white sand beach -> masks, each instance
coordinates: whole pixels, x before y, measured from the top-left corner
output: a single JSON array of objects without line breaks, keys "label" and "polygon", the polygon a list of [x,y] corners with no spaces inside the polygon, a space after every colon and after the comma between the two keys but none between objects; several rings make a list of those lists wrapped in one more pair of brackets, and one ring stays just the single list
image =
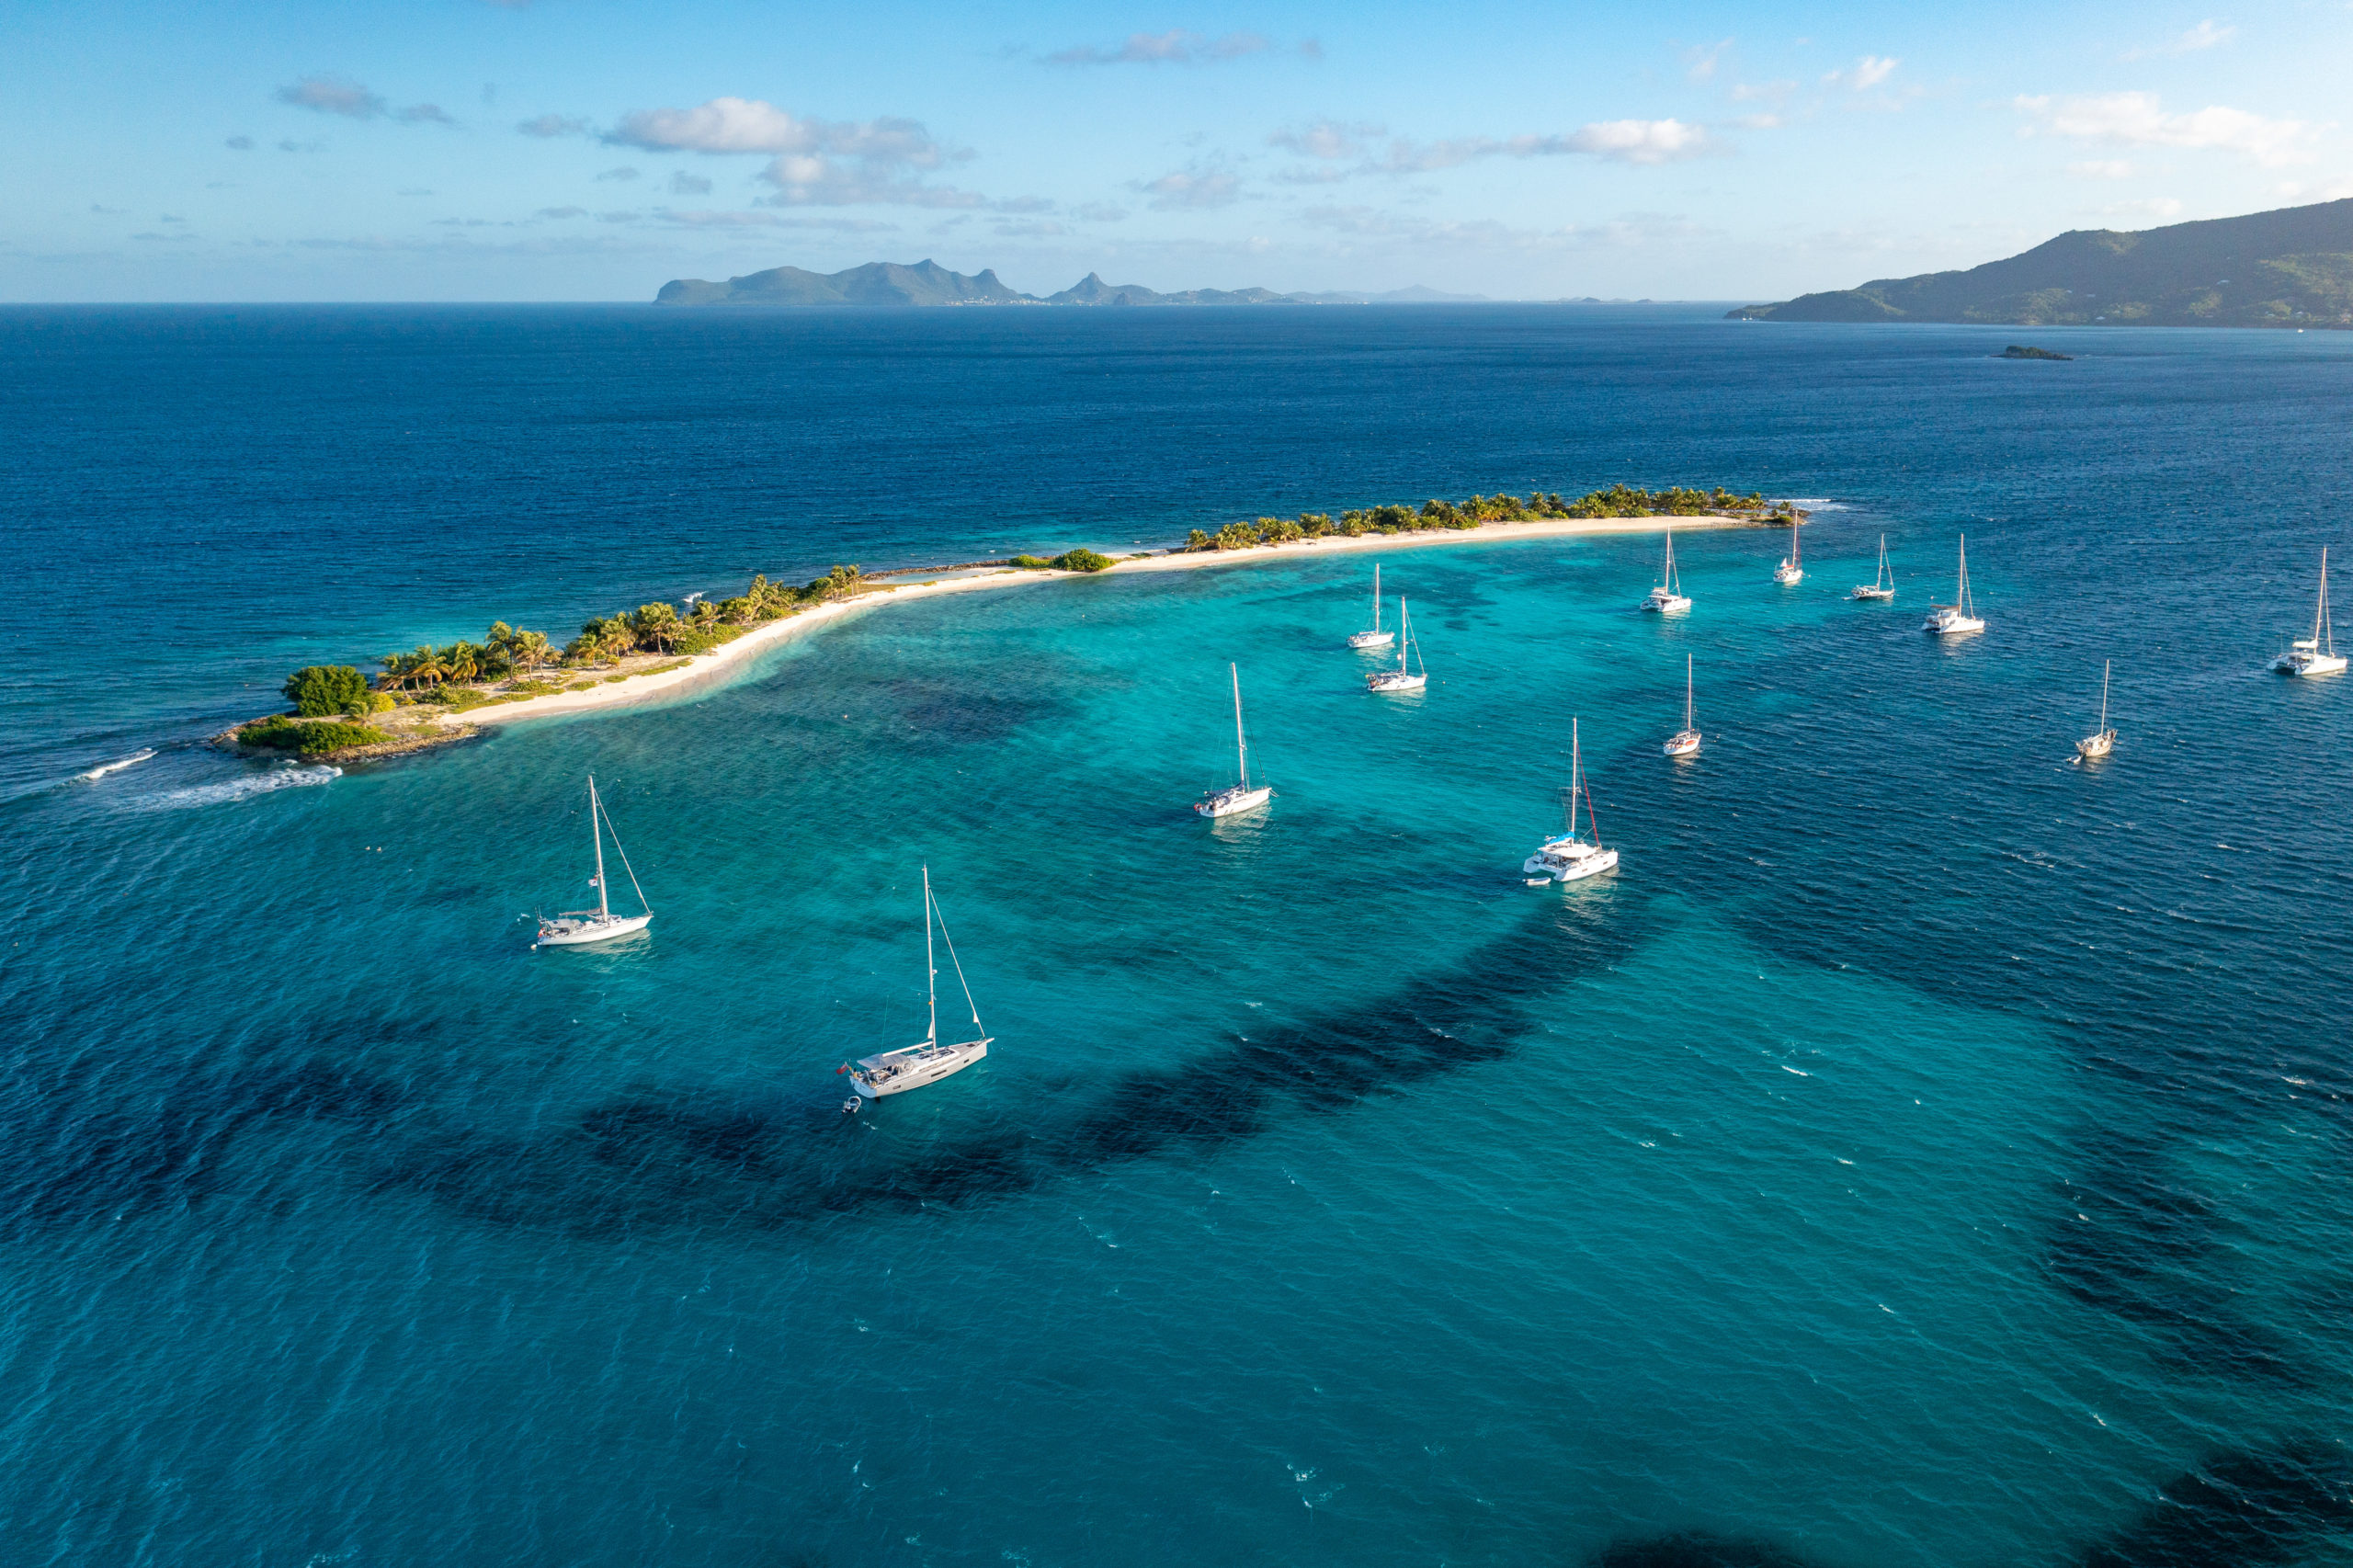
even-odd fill
[{"label": "white sand beach", "polygon": [[1237,567],[1302,556],[1597,535],[1765,526],[1751,518],[1719,515],[1486,523],[1468,529],[1321,538],[1236,551],[1169,553],[1120,561],[1102,573],[1084,574],[1045,570],[986,569],[971,575],[920,581],[869,591],[755,627],[733,641],[678,666],[606,684],[446,715],[439,722],[468,729],[706,693],[717,689],[757,653],[851,615],[941,595],[1005,589],[1075,577]]}]

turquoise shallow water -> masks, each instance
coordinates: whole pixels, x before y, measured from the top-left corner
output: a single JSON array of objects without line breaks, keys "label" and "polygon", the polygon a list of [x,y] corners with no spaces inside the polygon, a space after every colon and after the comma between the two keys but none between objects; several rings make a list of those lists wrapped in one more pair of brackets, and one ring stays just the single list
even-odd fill
[{"label": "turquoise shallow water", "polygon": [[[1927,336],[1738,337],[1710,355],[1820,353],[1813,414],[1880,448],[1873,483],[1828,484],[1800,588],[1770,583],[1779,534],[1687,535],[1688,619],[1641,618],[1654,537],[1392,550],[1378,557],[1412,602],[1434,682],[1420,699],[1368,698],[1353,653],[1370,554],[1046,585],[883,608],[789,647],[694,700],[519,727],[481,744],[298,788],[169,744],[197,701],[123,678],[112,722],[165,753],[92,784],[27,787],[6,804],[8,1057],[1,1499],[12,1559],[64,1562],[1719,1562],[1679,1532],[1710,1531],[1811,1563],[2340,1562],[2347,1344],[2342,688],[2260,673],[2330,520],[2286,503],[2239,511],[2246,380],[2325,405],[2343,368],[2273,340],[2194,337],[2190,361],[2113,368],[2072,428],[2144,426],[2101,461],[2143,480],[2121,508],[2054,477],[2077,460],[2034,407],[1953,414]],[[956,1080],[846,1119],[835,1063],[922,1033],[918,868],[929,864],[996,1051]],[[577,897],[593,768],[659,915],[648,937],[594,952],[530,953],[529,913]],[[1620,878],[1563,892],[1523,887],[1518,861],[1553,824],[1575,714]],[[1271,810],[1212,828],[1185,808],[1229,766],[1225,662],[1240,664]],[[1991,633],[1945,648],[1916,630],[1963,525]],[[2115,656],[2117,758],[2067,765]],[[1843,602],[1887,531],[1904,583],[1893,608]],[[1687,651],[1697,659],[1701,756],[1668,763]],[[1671,444],[1673,385],[1617,419]],[[1828,395],[1858,362],[1916,402]],[[1600,350],[1568,329],[1533,358]]]}]

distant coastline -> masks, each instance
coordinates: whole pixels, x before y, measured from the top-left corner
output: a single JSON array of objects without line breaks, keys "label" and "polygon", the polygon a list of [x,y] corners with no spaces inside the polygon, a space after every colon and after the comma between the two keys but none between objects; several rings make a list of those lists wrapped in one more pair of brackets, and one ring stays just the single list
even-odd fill
[{"label": "distant coastline", "polygon": [[[1605,516],[1530,516],[1474,521],[1449,503],[1430,503],[1452,518],[1388,507],[1349,516],[1358,519],[1392,511],[1411,520],[1358,532],[1307,537],[1290,520],[1267,518],[1210,535],[1197,529],[1190,543],[1112,560],[1081,549],[1048,563],[1034,558],[868,574],[845,567],[801,590],[811,597],[749,626],[727,627],[722,640],[680,657],[665,651],[620,657],[608,666],[539,676],[528,663],[496,695],[469,687],[449,706],[414,700],[393,707],[382,685],[400,666],[394,659],[358,699],[338,693],[350,709],[323,709],[311,719],[276,714],[239,724],[215,737],[222,746],[251,755],[296,751],[306,760],[339,764],[395,756],[467,740],[492,727],[526,720],[570,715],[718,689],[754,655],[857,613],[890,604],[1091,575],[1149,574],[1245,565],[1307,555],[1653,531],[1668,528],[1786,526],[1803,513],[1727,508]],[[313,666],[296,674],[289,691],[315,672],[361,679],[350,666]],[[317,726],[322,744],[305,745],[299,739],[304,725]],[[1703,492],[1661,492],[1687,503]],[[619,619],[589,622],[583,639]],[[1496,497],[1513,511],[1522,510],[1516,498]],[[924,578],[909,584],[884,580],[907,574]],[[507,632],[520,645],[537,634]]]},{"label": "distant coastline", "polygon": [[1069,289],[1043,297],[1013,290],[989,267],[975,275],[958,274],[928,259],[910,266],[876,262],[824,275],[788,266],[720,280],[674,278],[659,289],[654,303],[673,307],[726,306],[795,309],[863,309],[924,307],[1145,308],[1279,305],[1397,305],[1489,302],[1484,296],[1448,294],[1418,285],[1385,292],[1333,291],[1284,293],[1256,287],[1237,290],[1194,289],[1165,293],[1138,284],[1111,285],[1093,272]]}]

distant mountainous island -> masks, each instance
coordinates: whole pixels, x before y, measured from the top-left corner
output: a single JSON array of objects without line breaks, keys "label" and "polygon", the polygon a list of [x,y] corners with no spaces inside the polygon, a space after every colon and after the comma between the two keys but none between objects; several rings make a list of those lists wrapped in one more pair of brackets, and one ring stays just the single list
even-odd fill
[{"label": "distant mountainous island", "polygon": [[1232,290],[1199,289],[1164,293],[1138,285],[1108,285],[1093,272],[1073,287],[1042,298],[1011,290],[989,268],[976,275],[957,274],[927,259],[913,266],[874,262],[827,275],[787,266],[716,282],[699,279],[674,279],[658,290],[656,304],[689,306],[726,305],[807,308],[877,308],[952,306],[1164,306],[1289,304],[1399,304],[1482,301],[1484,296],[1448,294],[1419,286],[1381,293],[1351,292],[1278,293],[1260,288]]},{"label": "distant mountainous island", "polygon": [[2016,256],[1964,270],[1870,281],[1854,289],[1810,294],[1782,303],[1748,306],[1728,313],[1735,319],[1816,322],[1912,322],[2033,325],[2086,324],[2353,327],[2353,198],[2325,203],[2134,232],[2072,231]]}]

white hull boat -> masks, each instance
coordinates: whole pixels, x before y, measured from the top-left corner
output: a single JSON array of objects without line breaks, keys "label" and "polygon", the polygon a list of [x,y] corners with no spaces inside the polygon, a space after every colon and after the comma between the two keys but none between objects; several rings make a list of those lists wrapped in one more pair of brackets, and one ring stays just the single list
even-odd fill
[{"label": "white hull boat", "polygon": [[[926,960],[930,1028],[925,1041],[863,1059],[836,1071],[847,1073],[855,1095],[844,1108],[854,1111],[864,1102],[906,1092],[936,1083],[985,1058],[993,1040],[984,1033],[946,928],[930,889],[926,866],[923,881],[926,931]],[[948,948],[975,1027],[975,1038],[959,1043],[939,1040],[937,1021],[937,975],[933,932],[936,923],[940,939]]]},{"label": "white hull boat", "polygon": [[[587,781],[596,870],[592,882],[599,894],[597,909],[561,912],[557,916],[540,918],[533,948],[583,946],[609,940],[645,929],[653,916],[619,839],[603,810],[592,774]],[[643,911],[636,916],[617,915],[610,910],[602,843],[608,831]]]},{"label": "white hull boat", "polygon": [[[1599,845],[1597,828],[1591,814],[1589,788],[1583,779],[1577,722],[1573,717],[1572,781],[1569,788],[1567,828],[1563,834],[1545,841],[1524,861],[1520,871],[1531,886],[1548,881],[1565,883],[1584,880],[1614,870],[1619,866],[1619,852]],[[1575,824],[1580,791],[1585,794],[1588,827],[1594,835],[1590,841],[1580,835]]]},{"label": "white hull boat", "polygon": [[1883,533],[1880,540],[1878,572],[1873,585],[1857,585],[1849,597],[1854,600],[1892,601],[1895,596],[1896,590],[1891,564],[1887,555]]},{"label": "white hull boat", "polygon": [[1801,533],[1802,521],[1793,516],[1791,522],[1791,550],[1790,555],[1779,563],[1773,574],[1776,582],[1784,585],[1793,585],[1802,580]]},{"label": "white hull boat", "polygon": [[1672,543],[1672,527],[1666,532],[1665,554],[1661,583],[1654,587],[1639,608],[1645,612],[1665,614],[1681,614],[1690,610],[1692,600],[1681,594]]},{"label": "white hull boat", "polygon": [[2293,642],[2289,652],[2278,658],[2273,668],[2279,673],[2301,676],[2312,676],[2343,673],[2347,669],[2347,659],[2334,653],[2333,633],[2327,599],[2327,550],[2322,551],[2320,585],[2313,637]]},{"label": "white hull boat", "polygon": [[1206,792],[1193,806],[1197,813],[1206,818],[1219,818],[1253,811],[1268,803],[1273,793],[1271,787],[1252,785],[1248,779],[1247,751],[1238,679],[1238,665],[1230,664],[1233,695],[1237,753],[1237,783],[1222,790]]},{"label": "white hull boat", "polygon": [[1375,672],[1367,678],[1367,690],[1373,693],[1388,693],[1419,690],[1426,687],[1427,678],[1411,628],[1406,600],[1400,596],[1400,640],[1397,667]]},{"label": "white hull boat", "polygon": [[2116,732],[2107,722],[2110,662],[2104,662],[2102,702],[2098,732],[2075,742],[2079,760],[2094,760],[2107,756],[2111,753],[2117,737]]},{"label": "white hull boat", "polygon": [[1975,614],[1966,567],[1965,535],[1960,540],[1956,601],[1952,605],[1933,606],[1924,623],[1924,631],[1932,635],[1949,636],[1981,632],[1985,630],[1986,621]]},{"label": "white hull boat", "polygon": [[1682,730],[1667,739],[1663,745],[1664,755],[1672,757],[1694,755],[1701,748],[1702,735],[1696,728],[1694,719],[1692,678],[1692,656],[1687,653],[1687,699],[1685,724]]},{"label": "white hull boat", "polygon": [[1366,651],[1385,648],[1394,643],[1394,634],[1381,627],[1380,565],[1376,562],[1373,590],[1373,623],[1370,628],[1351,635],[1348,641],[1352,650]]}]

